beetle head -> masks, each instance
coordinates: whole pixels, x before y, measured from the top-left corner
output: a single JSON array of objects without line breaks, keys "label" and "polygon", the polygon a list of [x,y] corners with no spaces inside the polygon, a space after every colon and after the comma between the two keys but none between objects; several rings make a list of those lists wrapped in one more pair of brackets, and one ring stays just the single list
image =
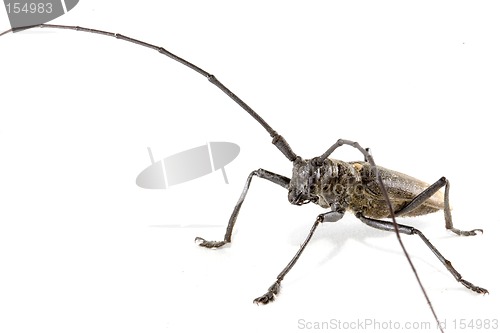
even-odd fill
[{"label": "beetle head", "polygon": [[289,188],[288,199],[291,204],[298,205],[306,204],[310,202],[316,203],[319,199],[318,194],[318,185],[321,174],[320,170],[321,166],[316,165],[315,160],[304,160],[300,157],[297,157],[293,163],[292,177],[289,184]]}]

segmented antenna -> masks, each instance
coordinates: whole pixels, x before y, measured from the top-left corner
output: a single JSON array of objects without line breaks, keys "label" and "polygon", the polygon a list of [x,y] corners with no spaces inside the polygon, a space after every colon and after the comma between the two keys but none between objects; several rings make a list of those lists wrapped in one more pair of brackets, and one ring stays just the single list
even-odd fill
[{"label": "segmented antenna", "polygon": [[123,35],[106,31],[76,26],[45,24],[35,25],[12,28],[0,34],[1,36],[10,32],[16,32],[33,28],[48,28],[72,30],[79,31],[112,37],[155,50],[164,55],[186,66],[204,76],[213,84],[221,90],[255,119],[258,123],[262,125],[267,132],[271,135],[273,144],[291,161],[295,160],[297,156],[293,151],[285,139],[274,130],[266,121],[229,89],[220,82],[214,75],[209,73],[197,66],[170,52],[162,47],[151,44]]}]

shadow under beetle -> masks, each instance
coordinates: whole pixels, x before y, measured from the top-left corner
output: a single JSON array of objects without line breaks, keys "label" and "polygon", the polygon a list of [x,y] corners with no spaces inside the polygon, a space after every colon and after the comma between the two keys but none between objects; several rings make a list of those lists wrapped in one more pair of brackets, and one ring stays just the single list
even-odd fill
[{"label": "shadow under beetle", "polygon": [[[341,139],[334,143],[323,155],[310,159],[304,159],[295,154],[285,139],[269,125],[250,107],[211,74],[168,51],[160,47],[116,33],[74,26],[43,24],[7,30],[0,35],[36,27],[43,28],[69,29],[113,37],[155,50],[192,69],[204,76],[259,122],[272,137],[272,142],[293,164],[292,177],[290,178],[261,169],[251,172],[247,179],[240,197],[230,217],[223,241],[208,241],[200,237],[196,238],[198,245],[208,248],[218,248],[230,242],[232,233],[238,214],[248,192],[252,178],[256,176],[281,186],[288,190],[288,199],[291,204],[300,205],[312,202],[329,211],[318,215],[308,235],[295,255],[277,277],[275,281],[262,296],[257,297],[254,302],[260,304],[266,304],[274,300],[280,289],[281,282],[297,261],[312,237],[319,223],[339,221],[347,211],[351,212],[361,221],[369,226],[382,230],[395,232],[424,294],[435,319],[439,322],[431,304],[400,238],[398,234],[418,235],[443,264],[456,280],[474,292],[485,294],[489,291],[467,281],[422,233],[414,227],[396,223],[395,217],[419,216],[440,210],[444,210],[445,228],[461,236],[472,236],[483,230],[479,229],[463,231],[453,226],[449,200],[449,182],[444,176],[431,185],[404,174],[377,166],[369,150],[361,147],[357,142]],[[341,145],[348,145],[360,151],[364,157],[364,161],[346,162],[328,158]],[[444,186],[444,194],[439,191]],[[384,218],[393,219],[385,222]]]}]

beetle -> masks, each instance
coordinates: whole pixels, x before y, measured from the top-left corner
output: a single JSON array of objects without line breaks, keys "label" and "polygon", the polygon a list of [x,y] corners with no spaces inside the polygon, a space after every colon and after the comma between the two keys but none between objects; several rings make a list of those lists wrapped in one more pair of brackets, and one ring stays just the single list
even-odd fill
[{"label": "beetle", "polygon": [[[288,178],[262,169],[251,172],[229,221],[223,241],[208,241],[200,237],[196,238],[200,246],[211,248],[220,247],[231,242],[231,235],[240,209],[248,192],[252,177],[256,176],[267,180],[288,189],[288,201],[294,205],[302,205],[312,202],[330,211],[318,215],[307,237],[296,254],[264,295],[256,298],[253,302],[266,304],[274,300],[280,289],[280,285],[285,276],[295,264],[320,223],[340,221],[346,211],[350,211],[362,222],[371,227],[387,231],[397,231],[410,235],[418,235],[445,266],[458,282],[473,291],[482,294],[488,293],[487,289],[475,285],[464,279],[452,265],[425,236],[419,229],[409,226],[381,220],[382,218],[420,216],[440,210],[444,210],[445,228],[460,236],[473,236],[483,232],[482,228],[464,231],[454,227],[452,220],[449,199],[449,182],[444,176],[431,185],[399,172],[377,166],[373,162],[371,155],[356,142],[340,139],[322,155],[311,159],[304,159],[294,154],[287,144],[282,148],[293,163],[292,177]],[[348,145],[356,148],[365,154],[366,161],[346,162],[327,158],[334,150],[343,145]],[[445,193],[438,192],[441,187],[445,187]],[[386,197],[389,197],[390,205],[387,204]]]},{"label": "beetle", "polygon": [[[230,217],[223,241],[208,241],[200,237],[195,238],[199,245],[208,248],[218,248],[230,242],[232,233],[238,214],[247,194],[251,181],[254,176],[267,180],[288,190],[288,199],[292,205],[303,205],[309,203],[317,204],[330,211],[318,215],[308,235],[296,254],[265,293],[254,300],[257,304],[267,304],[275,299],[280,290],[281,282],[298,260],[320,223],[339,221],[347,211],[353,212],[356,217],[369,226],[379,229],[412,235],[418,235],[459,282],[473,291],[482,294],[489,293],[486,289],[475,285],[464,279],[451,264],[418,229],[397,223],[394,217],[419,216],[440,210],[444,211],[446,228],[460,236],[473,236],[483,231],[479,229],[463,231],[454,227],[451,216],[449,200],[449,181],[443,177],[430,185],[398,172],[377,166],[369,150],[360,146],[357,142],[341,139],[336,142],[321,155],[310,159],[304,159],[296,154],[284,138],[280,135],[251,108],[214,76],[163,48],[119,34],[100,30],[73,26],[43,24],[35,26],[23,27],[23,29],[38,27],[43,28],[70,29],[112,37],[153,49],[166,56],[171,58],[204,76],[213,84],[220,89],[255,119],[270,135],[273,143],[293,165],[291,178],[262,169],[254,170],[248,177],[241,195]],[[358,150],[364,156],[364,161],[345,162],[328,158],[336,149],[344,145],[348,145]],[[446,193],[440,194],[439,190],[444,187]],[[381,220],[389,217],[393,222]],[[0,36],[12,31],[12,29],[0,34]]]}]

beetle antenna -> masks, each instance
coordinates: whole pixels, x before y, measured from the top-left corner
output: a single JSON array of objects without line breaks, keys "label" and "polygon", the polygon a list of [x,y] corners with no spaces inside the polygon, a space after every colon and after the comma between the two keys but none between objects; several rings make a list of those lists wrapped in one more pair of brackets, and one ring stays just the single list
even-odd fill
[{"label": "beetle antenna", "polygon": [[182,64],[204,76],[213,84],[221,90],[256,120],[272,137],[272,142],[292,163],[297,157],[285,139],[274,130],[263,118],[235,94],[221,83],[214,75],[209,73],[197,66],[172,53],[161,47],[151,44],[126,36],[116,33],[76,26],[59,25],[49,24],[39,24],[37,25],[33,25],[20,27],[16,27],[0,33],[1,36],[11,32],[16,32],[33,28],[48,28],[72,30],[79,31],[112,37],[155,50],[168,57]]}]

